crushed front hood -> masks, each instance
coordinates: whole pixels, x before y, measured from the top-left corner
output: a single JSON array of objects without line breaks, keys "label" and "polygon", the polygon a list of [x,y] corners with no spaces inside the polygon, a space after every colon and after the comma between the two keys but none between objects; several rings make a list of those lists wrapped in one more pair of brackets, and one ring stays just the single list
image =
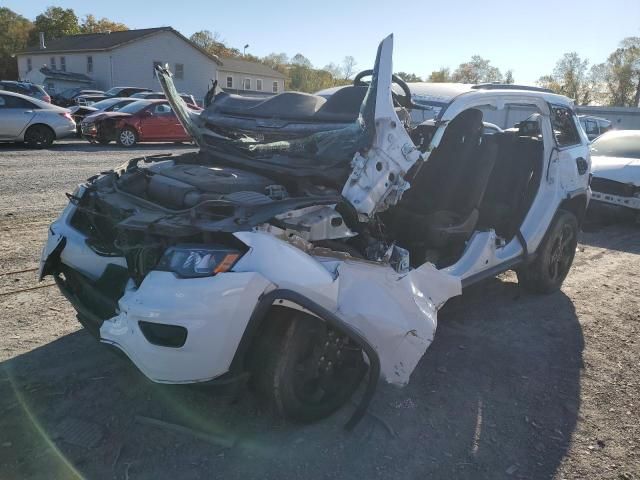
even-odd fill
[{"label": "crushed front hood", "polygon": [[626,184],[631,184],[640,187],[640,159],[636,159],[619,157],[597,156],[592,156],[592,166],[591,170],[594,177],[604,178],[610,180]]}]

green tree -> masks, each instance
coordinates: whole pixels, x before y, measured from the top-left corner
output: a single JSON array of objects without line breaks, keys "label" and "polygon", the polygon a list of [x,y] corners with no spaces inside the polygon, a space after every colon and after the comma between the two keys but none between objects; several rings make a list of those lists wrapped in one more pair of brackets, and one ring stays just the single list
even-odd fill
[{"label": "green tree", "polygon": [[76,34],[80,33],[80,28],[77,17],[73,9],[66,9],[59,7],[50,7],[41,14],[36,17],[33,28],[30,33],[29,44],[37,44],[39,40],[39,32],[44,32],[45,37],[45,41],[59,38],[63,36]]},{"label": "green tree", "polygon": [[311,61],[306,57],[300,53],[296,53],[292,58],[290,62],[293,66],[294,65],[305,67],[310,69],[313,67]]},{"label": "green tree", "polygon": [[80,33],[103,33],[109,31],[123,31],[130,29],[125,24],[112,21],[106,18],[97,19],[94,15],[86,14],[80,25]]},{"label": "green tree", "polygon": [[241,56],[241,52],[238,49],[227,46],[224,40],[223,40],[218,32],[212,32],[208,30],[201,30],[191,35],[190,40],[195,44],[210,54],[222,57],[237,57]]},{"label": "green tree", "polygon": [[432,71],[430,75],[427,80],[428,82],[437,83],[446,83],[452,81],[450,72],[449,68],[444,68],[444,67],[436,71]]},{"label": "green tree", "polygon": [[503,81],[506,84],[514,84],[515,82],[513,74],[513,71],[510,69],[505,72],[505,73]]},{"label": "green tree", "polygon": [[27,44],[30,32],[33,27],[32,23],[27,19],[5,7],[0,7],[0,79],[18,79],[17,60],[11,56],[16,52],[25,48]]},{"label": "green tree", "polygon": [[400,72],[399,72],[395,74],[406,82],[422,82],[423,80],[422,78],[412,73]]},{"label": "green tree", "polygon": [[478,55],[474,55],[469,62],[462,63],[452,74],[452,81],[462,83],[468,83],[475,84],[493,82],[502,82],[503,78],[499,68],[490,65],[490,60],[484,59]]},{"label": "green tree", "polygon": [[540,77],[537,83],[542,86],[573,99],[579,104],[588,104],[591,100],[591,87],[589,79],[589,61],[581,58],[576,51],[564,54],[554,67],[553,74]]},{"label": "green tree", "polygon": [[617,106],[638,106],[640,102],[640,37],[627,37],[621,42],[619,47],[607,59],[604,76],[609,96],[609,104]]}]

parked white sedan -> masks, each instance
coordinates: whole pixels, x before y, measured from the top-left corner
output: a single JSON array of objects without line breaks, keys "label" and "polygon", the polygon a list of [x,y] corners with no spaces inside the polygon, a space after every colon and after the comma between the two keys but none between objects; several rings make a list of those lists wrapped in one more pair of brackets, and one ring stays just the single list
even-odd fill
[{"label": "parked white sedan", "polygon": [[0,141],[7,141],[24,142],[32,148],[45,148],[50,146],[54,140],[75,134],[76,125],[68,110],[36,99],[12,92],[2,91],[0,95]]}]

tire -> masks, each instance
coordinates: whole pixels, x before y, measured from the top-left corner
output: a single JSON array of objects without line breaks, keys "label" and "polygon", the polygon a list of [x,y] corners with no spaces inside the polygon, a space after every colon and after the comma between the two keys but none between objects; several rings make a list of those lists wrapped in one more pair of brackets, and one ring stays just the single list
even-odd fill
[{"label": "tire", "polygon": [[265,321],[270,322],[267,330],[261,336],[257,346],[253,364],[253,383],[258,393],[277,415],[295,422],[308,423],[324,418],[336,411],[346,402],[356,390],[366,371],[362,350],[346,337],[341,336],[319,319],[300,312],[277,309],[277,318],[271,317]]},{"label": "tire", "polygon": [[116,135],[117,143],[121,146],[129,148],[134,146],[138,140],[137,134],[134,129],[129,127],[125,127],[125,128],[118,130]]},{"label": "tire", "polygon": [[567,210],[559,210],[554,219],[542,243],[539,247],[535,260],[529,264],[521,267],[516,270],[520,286],[533,293],[549,294],[559,290],[570,269],[574,258],[577,245],[579,226],[576,216]]},{"label": "tire", "polygon": [[41,149],[50,147],[55,139],[55,134],[51,128],[45,125],[39,124],[30,126],[25,133],[24,138],[24,143],[31,148]]}]

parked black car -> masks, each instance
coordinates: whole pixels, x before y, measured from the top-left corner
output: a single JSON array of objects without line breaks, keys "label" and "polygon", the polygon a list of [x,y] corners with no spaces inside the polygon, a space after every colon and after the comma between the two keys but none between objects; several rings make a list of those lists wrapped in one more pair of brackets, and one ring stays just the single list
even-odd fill
[{"label": "parked black car", "polygon": [[59,106],[66,107],[72,106],[76,104],[76,97],[83,95],[89,95],[104,94],[104,92],[100,90],[88,89],[80,87],[72,88],[66,89],[61,92],[57,94],[52,95],[51,99],[53,103]]},{"label": "parked black car", "polygon": [[151,92],[151,89],[147,88],[133,87],[121,86],[113,87],[105,92],[104,92],[106,97],[129,97],[136,93],[143,92]]},{"label": "parked black car", "polygon": [[0,90],[3,90],[21,94],[49,103],[51,103],[51,98],[49,95],[41,85],[34,84],[26,82],[11,81],[5,80],[0,80]]},{"label": "parked black car", "polygon": [[76,97],[75,102],[76,105],[87,106],[111,97],[107,96],[103,93],[98,94],[84,94]]},{"label": "parked black car", "polygon": [[121,97],[114,97],[101,100],[91,105],[75,105],[69,109],[73,118],[76,123],[78,136],[81,136],[81,121],[87,116],[97,112],[103,111],[108,112],[112,111],[114,112],[119,110],[130,103],[137,101],[135,98]]}]

